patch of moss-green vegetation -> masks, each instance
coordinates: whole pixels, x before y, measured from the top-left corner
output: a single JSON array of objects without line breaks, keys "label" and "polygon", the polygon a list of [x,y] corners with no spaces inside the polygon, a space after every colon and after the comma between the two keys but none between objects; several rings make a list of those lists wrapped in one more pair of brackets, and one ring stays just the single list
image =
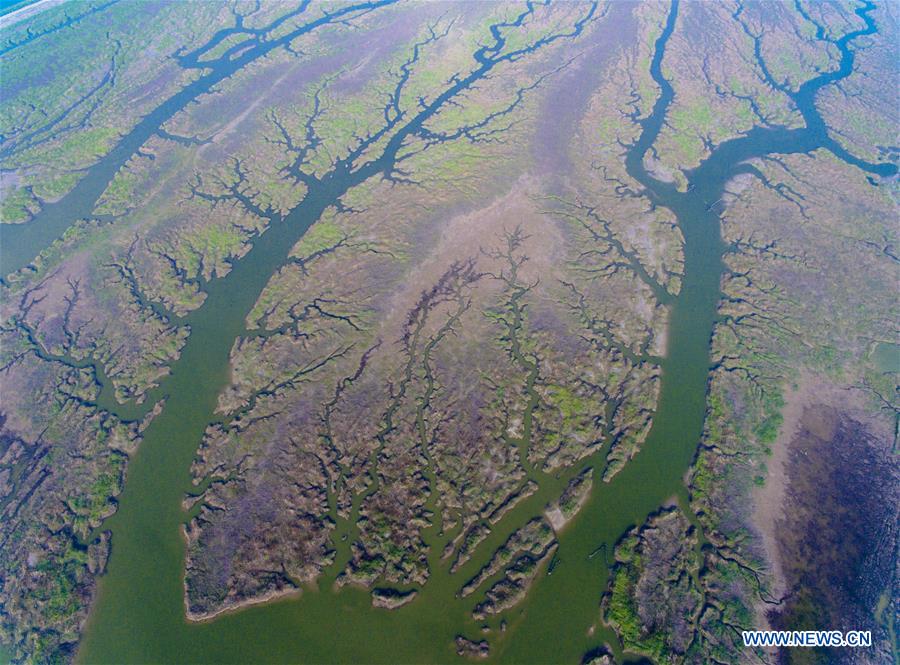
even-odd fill
[{"label": "patch of moss-green vegetation", "polygon": [[604,596],[602,604],[605,621],[616,630],[626,651],[643,655],[657,662],[683,662],[689,649],[695,641],[695,633],[702,604],[702,592],[695,586],[694,577],[697,566],[694,550],[695,537],[686,519],[673,508],[651,516],[645,524],[628,532],[615,547],[615,563],[607,592]]},{"label": "patch of moss-green vegetation", "polygon": [[20,187],[4,193],[0,202],[0,223],[15,223],[25,221],[39,209],[30,190],[24,187]]}]

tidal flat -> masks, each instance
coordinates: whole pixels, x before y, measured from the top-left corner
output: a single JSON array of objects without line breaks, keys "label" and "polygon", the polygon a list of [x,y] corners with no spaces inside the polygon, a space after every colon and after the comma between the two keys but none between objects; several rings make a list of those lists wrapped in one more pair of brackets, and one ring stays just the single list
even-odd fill
[{"label": "tidal flat", "polygon": [[[620,662],[744,662],[741,629],[871,624],[878,642],[860,662],[876,662],[897,647],[884,619],[895,608],[897,372],[888,355],[896,346],[896,148],[897,107],[879,93],[896,78],[897,15],[892,6],[689,2],[514,4],[374,1],[343,3],[87,3],[55,6],[0,28],[2,243],[0,462],[0,640],[15,662]],[[763,498],[781,519],[769,531],[758,523]],[[759,651],[752,657],[773,663],[793,656]],[[862,99],[873,122],[852,122]],[[822,389],[798,408],[790,395]],[[832,590],[816,570],[835,570]]]}]

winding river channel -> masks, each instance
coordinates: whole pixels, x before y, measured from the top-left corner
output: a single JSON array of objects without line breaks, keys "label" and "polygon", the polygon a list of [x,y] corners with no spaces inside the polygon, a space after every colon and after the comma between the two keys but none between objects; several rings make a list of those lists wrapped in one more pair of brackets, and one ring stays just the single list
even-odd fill
[{"label": "winding river channel", "polygon": [[[453,637],[458,633],[480,640],[480,626],[470,616],[474,598],[458,599],[456,591],[513,529],[540,513],[547,501],[559,495],[562,484],[549,484],[511,511],[470,562],[453,576],[432,551],[432,576],[413,603],[394,611],[373,609],[368,591],[350,588],[333,591],[332,584],[348,554],[346,545],[338,545],[337,561],[318,582],[298,595],[228,613],[201,624],[185,620],[183,590],[185,545],[180,530],[186,518],[180,503],[190,489],[190,466],[207,425],[213,420],[217,395],[229,380],[229,353],[236,338],[246,333],[245,318],[272,274],[284,263],[292,246],[315,221],[350,188],[379,173],[388,171],[405,137],[428,118],[427,110],[391,138],[383,157],[360,170],[341,165],[312,186],[308,197],[288,215],[273,222],[226,277],[208,282],[206,303],[184,319],[192,332],[171,374],[152,397],[167,397],[165,407],[148,428],[140,448],[129,463],[127,483],[116,514],[103,526],[113,532],[113,549],[78,657],[84,663],[171,662],[393,662],[457,661]],[[512,662],[579,662],[585,652],[615,638],[598,624],[598,604],[609,574],[606,556],[623,533],[675,495],[684,506],[687,498],[683,480],[701,435],[710,367],[710,343],[717,315],[725,245],[721,238],[719,213],[709,204],[720,199],[727,181],[747,169],[746,160],[771,154],[804,153],[823,147],[870,173],[890,176],[895,170],[891,165],[872,165],[850,157],[830,137],[813,101],[818,90],[849,75],[853,64],[852,40],[876,31],[868,5],[856,11],[866,26],[838,40],[841,68],[814,78],[792,96],[808,125],[801,129],[759,128],[722,144],[687,177],[691,186],[686,193],[649,175],[642,160],[661,130],[675,92],[662,73],[662,59],[678,18],[678,0],[673,1],[650,66],[661,93],[626,159],[627,168],[655,204],[674,211],[684,237],[684,272],[681,293],[673,299],[659,402],[652,429],[639,454],[609,483],[596,482],[588,503],[559,536],[558,562],[551,575],[541,574],[524,602],[506,614],[506,631],[490,621],[491,659]],[[3,231],[5,272],[25,264],[75,219],[87,215],[114,172],[162,123],[214,82],[201,78],[140,124],[122,142],[121,152],[103,158],[81,183],[77,208],[51,208],[32,230]],[[457,85],[469,85],[491,70],[485,65]],[[603,465],[603,450],[578,468]],[[130,418],[140,414],[110,405],[109,409]],[[337,536],[353,530],[352,523],[338,523]]]}]

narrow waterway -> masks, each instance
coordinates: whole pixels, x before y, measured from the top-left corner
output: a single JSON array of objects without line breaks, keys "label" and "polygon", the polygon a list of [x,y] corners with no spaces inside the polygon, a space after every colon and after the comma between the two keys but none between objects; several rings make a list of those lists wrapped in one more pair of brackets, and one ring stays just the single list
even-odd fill
[{"label": "narrow waterway", "polygon": [[[74,188],[57,201],[46,203],[29,223],[4,225],[0,247],[0,263],[4,276],[23,268],[78,220],[90,218],[99,199],[117,173],[164,124],[190,104],[245,67],[263,58],[274,50],[322,27],[392,3],[397,0],[374,0],[345,5],[329,13],[313,19],[276,38],[264,39],[267,31],[276,29],[286,18],[303,15],[309,5],[308,0],[263,29],[228,28],[218,31],[207,44],[190,53],[180,56],[183,68],[198,70],[202,74],[147,113],[125,134],[107,154],[90,167]],[[225,38],[242,35],[246,38],[214,60],[199,60],[201,56]]]},{"label": "narrow waterway", "polygon": [[811,79],[791,96],[808,126],[796,130],[757,127],[744,136],[719,145],[699,166],[688,173],[688,192],[679,192],[674,184],[658,181],[645,170],[643,159],[660,132],[675,91],[662,74],[661,62],[677,19],[678,0],[673,0],[666,26],[656,44],[650,72],[662,91],[649,117],[642,121],[642,135],[626,155],[626,168],[656,204],[674,211],[684,238],[684,271],[682,288],[671,309],[667,357],[664,363],[660,397],[653,425],[640,453],[610,483],[595,487],[589,503],[577,517],[577,522],[561,535],[559,554],[567,564],[534,588],[512,633],[518,635],[503,651],[502,660],[515,663],[576,662],[585,652],[617,638],[601,626],[592,636],[586,633],[597,617],[599,600],[608,578],[607,562],[595,552],[611,552],[615,543],[632,525],[641,524],[670,497],[677,496],[681,506],[689,505],[683,479],[699,443],[705,415],[710,361],[709,349],[721,293],[722,257],[727,247],[721,238],[719,209],[711,204],[721,199],[726,183],[738,174],[749,172],[747,160],[772,154],[807,153],[824,147],[844,162],[881,177],[896,175],[895,164],[872,164],[852,156],[828,135],[827,127],[815,105],[816,92],[852,74],[854,56],[849,44],[855,39],[878,31],[869,14],[875,6],[869,2],[855,11],[866,25],[836,41],[841,57],[839,69]]},{"label": "narrow waterway", "polygon": [[[184,552],[182,498],[190,488],[190,465],[207,425],[213,418],[217,394],[228,382],[228,357],[235,338],[244,333],[244,318],[268,280],[306,229],[349,189],[375,174],[389,172],[402,142],[446,102],[490,72],[501,49],[480,51],[482,66],[458,81],[426,109],[395,131],[380,159],[356,170],[342,163],[328,176],[314,183],[310,195],[284,219],[275,220],[225,278],[208,283],[206,303],[188,317],[192,335],[157,395],[169,396],[163,412],[153,421],[137,454],[129,463],[127,484],[117,513],[103,527],[113,530],[113,550],[78,658],[85,663],[170,662],[457,662],[452,639],[459,632],[476,639],[481,633],[469,614],[477,597],[455,598],[461,585],[513,528],[524,523],[560,492],[566,479],[541,479],[542,490],[512,510],[466,567],[450,576],[446,565],[433,566],[432,577],[413,603],[396,611],[372,609],[368,592],[348,587],[336,593],[331,588],[337,566],[300,596],[244,609],[198,625],[185,621],[183,599]],[[649,176],[642,159],[661,129],[674,94],[660,67],[679,14],[675,0],[657,44],[650,71],[662,91],[649,117],[642,121],[642,134],[627,156],[626,167],[656,204],[673,210],[684,237],[684,274],[680,296],[673,298],[659,404],[651,431],[640,453],[608,484],[596,482],[589,502],[562,534],[553,575],[541,575],[523,604],[508,613],[508,630],[491,632],[492,658],[514,662],[578,662],[584,652],[612,638],[601,630],[590,637],[586,631],[598,618],[598,604],[608,573],[606,558],[593,555],[605,546],[607,553],[626,529],[641,522],[670,496],[685,494],[683,479],[699,440],[704,418],[710,361],[709,347],[720,296],[723,251],[718,214],[707,205],[721,197],[726,181],[744,170],[743,161],[763,155],[804,152],[834,145],[814,105],[815,93],[852,72],[851,40],[876,31],[867,6],[857,11],[867,26],[839,41],[841,68],[804,86],[794,98],[809,126],[796,130],[757,128],[745,136],[722,144],[689,177],[692,189],[684,193]],[[97,189],[97,197],[118,167],[158,126],[161,119],[187,103],[187,93],[145,124],[83,187],[84,203],[67,212],[63,205],[49,210],[31,239],[23,229],[9,251],[22,265],[79,214]],[[848,160],[880,176],[894,172],[890,166]],[[591,465],[602,468],[602,452],[570,473]]]},{"label": "narrow waterway", "polygon": [[[255,239],[252,248],[224,278],[208,283],[205,304],[186,318],[192,332],[171,374],[153,396],[166,395],[168,404],[147,430],[139,452],[130,460],[125,491],[119,497],[119,511],[103,526],[113,531],[113,551],[107,572],[100,581],[98,597],[79,656],[85,662],[328,660],[351,661],[448,660],[454,657],[452,638],[458,631],[473,634],[477,629],[469,616],[472,604],[454,598],[474,560],[454,577],[437,568],[416,603],[395,613],[372,609],[369,593],[353,588],[335,594],[329,588],[341,566],[331,567],[316,589],[310,589],[300,598],[247,609],[200,625],[185,622],[183,600],[184,545],[179,532],[185,516],[179,503],[190,487],[189,467],[206,427],[213,417],[217,393],[228,383],[229,352],[236,337],[244,334],[244,320],[272,273],[283,265],[292,246],[329,205],[335,204],[346,191],[378,173],[390,174],[404,141],[453,98],[487,76],[496,65],[544,47],[558,39],[577,38],[596,10],[596,4],[585,4],[585,15],[568,30],[504,54],[506,40],[499,30],[492,31],[494,43],[479,48],[474,55],[477,66],[469,74],[455,79],[448,88],[408,121],[388,128],[388,139],[381,157],[358,166],[352,162],[383,134],[374,134],[323,178],[304,177],[310,191],[302,203],[283,219],[273,218],[267,231]],[[507,515],[507,522],[519,525],[541,510],[548,497],[558,495],[564,483],[560,478]],[[530,6],[515,19],[502,24],[507,27],[519,27],[534,10]],[[338,523],[338,533],[354,531],[351,523]],[[500,530],[484,546],[500,545]],[[338,542],[338,560],[345,558],[346,548]]]}]

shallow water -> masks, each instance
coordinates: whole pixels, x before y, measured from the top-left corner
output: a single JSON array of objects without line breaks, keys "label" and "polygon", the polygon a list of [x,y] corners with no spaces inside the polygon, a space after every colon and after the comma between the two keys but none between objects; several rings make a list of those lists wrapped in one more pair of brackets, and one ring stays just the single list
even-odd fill
[{"label": "shallow water", "polygon": [[900,373],[900,345],[885,342],[881,342],[875,348],[873,354],[873,360],[878,370],[885,373]]}]

